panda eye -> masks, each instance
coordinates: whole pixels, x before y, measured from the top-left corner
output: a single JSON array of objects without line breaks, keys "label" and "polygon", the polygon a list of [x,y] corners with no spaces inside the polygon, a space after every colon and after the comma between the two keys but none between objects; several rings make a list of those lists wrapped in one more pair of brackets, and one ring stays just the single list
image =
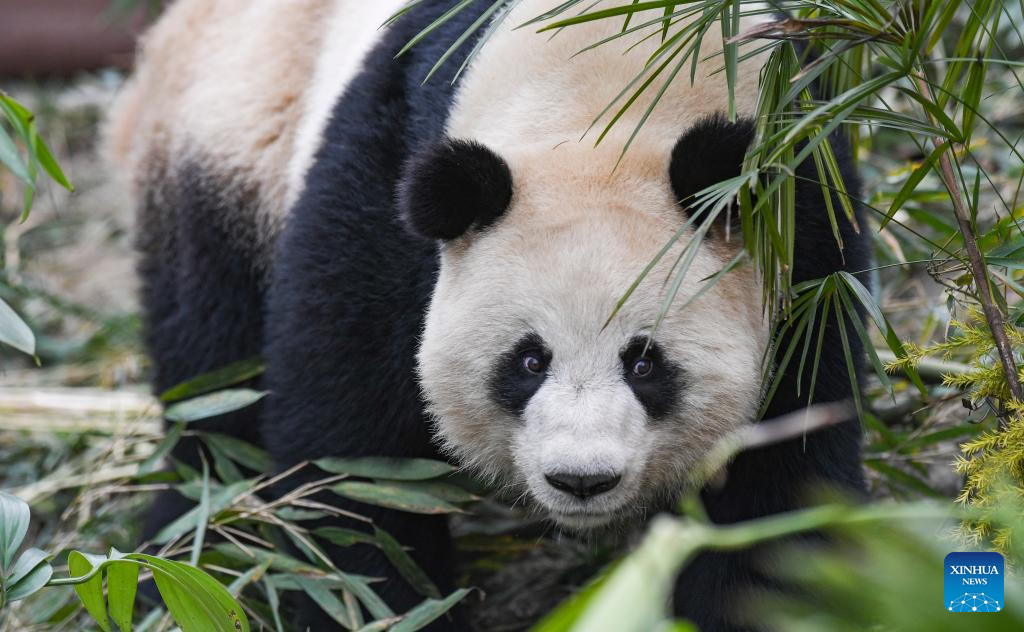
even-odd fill
[{"label": "panda eye", "polygon": [[645,378],[650,376],[654,369],[654,362],[650,358],[642,357],[636,360],[633,364],[631,371],[634,376],[640,378]]},{"label": "panda eye", "polygon": [[547,363],[542,352],[535,350],[523,352],[520,357],[522,368],[527,372],[533,375],[543,375],[547,367]]}]

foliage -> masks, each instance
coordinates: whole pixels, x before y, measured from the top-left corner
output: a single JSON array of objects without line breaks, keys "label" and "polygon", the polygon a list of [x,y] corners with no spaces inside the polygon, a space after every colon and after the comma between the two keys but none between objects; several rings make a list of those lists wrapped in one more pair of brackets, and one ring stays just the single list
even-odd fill
[{"label": "foliage", "polygon": [[[967,441],[961,446],[963,455],[957,458],[955,468],[964,478],[963,488],[957,500],[981,509],[989,507],[994,501],[993,486],[1008,486],[1024,498],[1024,402],[1013,400],[1002,367],[992,362],[995,351],[995,340],[985,325],[984,316],[976,310],[969,310],[966,321],[951,321],[951,333],[947,338],[926,348],[916,345],[907,345],[908,355],[887,365],[887,369],[894,370],[921,363],[927,356],[940,355],[947,359],[955,356],[968,358],[967,371],[943,375],[943,383],[963,393],[966,404],[976,408],[984,406],[995,408],[1003,424]],[[983,518],[964,522],[964,530],[977,542],[985,542],[1005,552],[1009,550],[1009,532],[995,528]],[[1006,335],[1018,354],[1024,352],[1024,332],[1007,325]],[[1024,381],[1024,367],[1019,376]],[[1006,410],[997,410],[1001,404]]]},{"label": "foliage", "polygon": [[[1019,499],[1024,499],[1024,404],[1012,401],[1003,429],[991,430],[962,445],[963,456],[956,460],[956,469],[964,478],[964,487],[957,501],[984,510],[989,509],[1001,499],[993,490],[1001,486],[1009,486]],[[981,517],[965,521],[962,526],[963,530],[975,542],[993,547],[1005,553],[1011,549],[1012,538],[1022,538],[1020,532],[1015,535],[1008,529],[999,527],[987,519],[983,513]]]},{"label": "foliage", "polygon": [[[111,619],[121,631],[132,629],[140,569],[151,574],[170,616],[185,630],[249,630],[249,619],[262,628],[283,630],[280,593],[304,591],[318,606],[347,629],[385,629],[413,631],[429,624],[471,593],[465,588],[444,596],[401,545],[389,534],[359,515],[332,506],[328,495],[332,493],[388,508],[434,514],[458,512],[477,497],[448,480],[454,469],[445,463],[421,459],[368,458],[319,460],[316,465],[328,475],[303,483],[284,495],[266,501],[257,495],[310,467],[304,463],[276,476],[245,477],[243,470],[272,471],[272,463],[264,451],[233,437],[211,433],[199,434],[211,457],[216,479],[204,462],[202,473],[177,462],[176,473],[154,471],[182,436],[197,434],[186,429],[189,422],[251,405],[255,399],[224,397],[238,388],[209,392],[211,383],[229,388],[258,374],[252,363],[244,362],[171,388],[162,399],[189,405],[188,412],[157,445],[154,438],[147,455],[131,455],[125,471],[117,476],[119,486],[134,484],[142,490],[153,481],[162,481],[196,502],[196,506],[156,533],[151,544],[159,554],[121,553],[114,549],[105,557],[71,551],[67,558],[69,577],[53,579],[49,556],[38,549],[27,549],[15,563],[11,563],[28,527],[28,505],[12,496],[0,493],[0,569],[7,601],[23,600],[46,587],[72,585],[86,611],[103,630],[111,630]],[[406,613],[396,613],[375,594],[371,578],[349,574],[336,567],[324,550],[325,543],[336,547],[371,546],[379,548],[408,583],[425,596],[423,602]],[[345,516],[365,526],[361,529],[303,526],[328,515]],[[160,615],[160,610],[147,610],[145,619]],[[363,621],[364,608],[375,620]],[[95,468],[95,461],[85,461],[84,467]],[[189,562],[174,559],[186,555]]]},{"label": "foliage", "polygon": [[[957,543],[933,536],[952,516],[949,507],[934,503],[903,504],[883,503],[855,507],[839,502],[735,525],[715,526],[694,517],[657,519],[635,551],[535,628],[536,632],[606,632],[693,629],[688,623],[673,621],[666,594],[677,571],[700,551],[745,548],[781,537],[826,529],[842,543],[838,548],[809,555],[804,548],[779,555],[778,570],[799,589],[784,594],[747,596],[757,602],[758,621],[781,631],[838,630],[896,629],[960,630],[963,624],[941,609],[942,558]],[[1019,578],[1007,575],[1005,607],[1000,616],[976,623],[984,630],[1010,630],[1024,624],[1024,585]],[[1024,524],[1019,515],[1003,514],[1003,528],[1019,534]]]},{"label": "foliage", "polygon": [[[40,168],[55,181],[68,190],[73,189],[37,130],[34,116],[28,109],[0,90],[0,164],[7,169],[22,183],[24,195],[20,222],[27,220],[35,197]],[[35,337],[28,325],[0,298],[0,341],[30,355],[35,354]],[[25,155],[17,148],[15,137],[21,144]]]},{"label": "foliage", "polygon": [[[194,566],[150,555],[138,554],[125,555],[113,549],[108,556],[97,556],[71,550],[67,558],[69,577],[54,579],[48,555],[36,547],[27,549],[11,564],[29,526],[29,506],[16,497],[0,492],[0,556],[3,560],[3,580],[0,584],[0,609],[8,602],[24,599],[45,588],[72,585],[85,608],[102,630],[110,632],[112,619],[120,632],[128,632],[133,629],[133,613],[140,570],[150,572],[172,616],[184,632],[204,630],[230,632],[249,632],[249,623],[239,603],[220,583]],[[107,580],[107,596],[103,591],[104,576]]]}]

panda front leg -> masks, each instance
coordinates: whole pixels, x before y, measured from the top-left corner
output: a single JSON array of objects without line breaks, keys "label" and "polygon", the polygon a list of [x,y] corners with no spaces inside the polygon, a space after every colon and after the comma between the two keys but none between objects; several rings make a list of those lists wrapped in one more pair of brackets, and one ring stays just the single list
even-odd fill
[{"label": "panda front leg", "polygon": [[[315,192],[307,194],[295,210],[280,243],[268,305],[265,382],[269,390],[262,429],[265,443],[279,469],[322,457],[392,456],[437,458],[415,377],[415,352],[424,309],[432,286],[435,252],[431,246],[408,240],[387,207],[362,206],[354,210],[332,187],[330,202],[316,199]],[[348,501],[329,493],[321,500],[366,517],[396,538],[445,595],[454,588],[453,547],[446,518],[398,512]],[[339,571],[384,579],[371,586],[396,613],[403,613],[423,600],[376,547],[358,546],[326,549]],[[299,629],[323,630],[340,629],[310,601],[302,604]],[[437,620],[430,630],[465,630],[469,628],[456,614]],[[326,475],[309,466],[299,476],[289,478],[288,488]],[[332,517],[330,524],[366,531],[367,523]],[[358,213],[364,220],[353,222],[351,213]],[[387,194],[372,199],[389,201]]]},{"label": "panda front leg", "polygon": [[[136,247],[139,255],[145,342],[152,361],[152,385],[156,394],[199,375],[260,354],[263,331],[263,289],[265,281],[257,263],[260,257],[237,233],[237,226],[247,224],[246,195],[225,196],[222,191],[238,189],[229,178],[195,162],[183,161],[148,175],[145,196],[138,202]],[[236,412],[194,422],[190,429],[231,435],[258,445],[260,404]],[[167,490],[155,500],[147,516],[142,535],[144,541],[196,504],[174,490]],[[172,458],[198,470],[201,466],[202,440],[194,436],[182,438],[171,451]],[[243,386],[260,389],[258,377]]]}]

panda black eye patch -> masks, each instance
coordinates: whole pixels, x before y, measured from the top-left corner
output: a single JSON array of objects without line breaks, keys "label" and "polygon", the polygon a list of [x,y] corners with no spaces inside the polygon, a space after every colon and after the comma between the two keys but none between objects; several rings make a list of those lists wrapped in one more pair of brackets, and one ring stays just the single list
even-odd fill
[{"label": "panda black eye patch", "polygon": [[637,336],[632,339],[620,353],[622,362],[623,378],[630,387],[641,404],[652,419],[660,419],[671,413],[676,406],[680,390],[683,385],[683,377],[681,369],[666,358],[658,345],[653,342],[647,347],[647,337]]},{"label": "panda black eye patch", "polygon": [[511,413],[521,415],[532,397],[539,389],[547,377],[552,355],[541,337],[535,333],[530,333],[518,341],[511,350],[501,357],[495,365],[490,380],[490,390],[493,398],[502,408]]}]

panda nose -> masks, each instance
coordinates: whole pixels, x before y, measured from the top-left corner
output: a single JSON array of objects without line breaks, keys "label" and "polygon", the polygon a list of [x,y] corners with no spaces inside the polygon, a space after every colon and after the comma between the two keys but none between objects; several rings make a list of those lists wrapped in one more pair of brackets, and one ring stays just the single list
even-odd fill
[{"label": "panda nose", "polygon": [[607,492],[617,486],[621,479],[621,475],[608,473],[588,475],[579,475],[564,473],[545,474],[546,481],[554,488],[564,492],[572,494],[580,499],[584,499]]}]

